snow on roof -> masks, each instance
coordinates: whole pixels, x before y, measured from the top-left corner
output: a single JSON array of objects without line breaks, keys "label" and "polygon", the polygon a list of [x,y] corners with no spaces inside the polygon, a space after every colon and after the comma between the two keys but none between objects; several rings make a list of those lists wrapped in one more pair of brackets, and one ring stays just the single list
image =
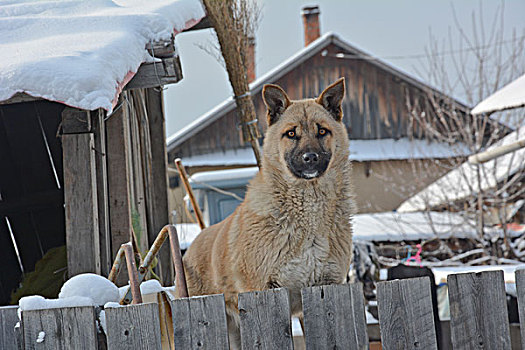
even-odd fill
[{"label": "snow on roof", "polygon": [[[470,154],[466,146],[461,144],[451,145],[444,143],[430,143],[425,140],[410,140],[407,138],[402,138],[397,140],[391,139],[363,140],[350,140],[350,155],[349,159],[355,161],[372,161],[391,160],[414,159],[444,158],[466,156]],[[251,148],[242,148],[242,149],[222,151],[202,155],[198,155],[184,158],[183,161],[185,166],[221,166],[244,165],[255,165],[256,161]]]},{"label": "snow on roof", "polygon": [[[189,182],[212,182],[226,180],[251,179],[258,173],[259,169],[258,167],[250,167],[246,168],[233,169],[210,171],[200,172],[196,173],[190,177]],[[253,150],[249,149],[252,153],[253,155]]]},{"label": "snow on roof", "polygon": [[[337,34],[333,32],[328,32],[317,39],[257,79],[249,85],[251,94],[254,95],[260,92],[265,84],[274,83],[283,76],[330,44],[335,44],[347,51],[362,57],[374,57],[344,40]],[[234,109],[236,106],[234,99],[230,97],[182,129],[167,138],[168,153],[169,152],[195,134],[206,127],[226,113]],[[422,89],[430,89],[439,93],[436,89],[422,82],[399,69],[392,66],[378,59],[372,59],[369,62],[402,79]],[[456,101],[457,105],[463,108],[468,108],[458,101]]]},{"label": "snow on roof", "polygon": [[525,74],[497,91],[476,105],[472,111],[472,114],[491,113],[493,112],[525,106]]},{"label": "snow on roof", "polygon": [[457,213],[439,212],[422,212],[408,213],[384,212],[382,213],[358,214],[353,217],[353,238],[357,241],[405,241],[437,238],[446,239],[453,237],[460,238],[471,238],[477,235],[475,224]]},{"label": "snow on roof", "polygon": [[[400,213],[390,212],[382,212],[384,213],[362,214],[358,214],[353,217],[353,239],[357,241],[388,241],[392,242],[407,241],[415,241],[434,238],[447,239],[452,237],[459,238],[469,238],[476,237],[477,233],[475,223],[470,221],[457,213],[437,212]],[[187,249],[202,229],[196,224],[177,224],[176,226],[180,243],[181,249]]]},{"label": "snow on roof", "polygon": [[[476,193],[479,186],[483,190],[494,188],[499,182],[525,168],[525,148],[516,151],[479,165],[481,170],[481,184],[478,186],[477,171],[477,165],[466,162],[446,174],[400,205],[397,211],[402,212],[420,211],[430,209],[443,204],[450,203],[463,199]],[[522,126],[493,145],[487,148],[487,151],[516,141],[525,134],[525,126]]]},{"label": "snow on roof", "polygon": [[102,108],[111,111],[122,88],[133,76],[143,62],[152,62],[152,58],[144,48],[149,41],[169,40],[172,35],[194,25],[204,17],[204,10],[199,0],[161,0],[153,1],[131,0],[106,0],[22,1],[0,0],[0,97],[0,101],[7,100],[19,91],[35,97],[39,97],[87,110]]}]

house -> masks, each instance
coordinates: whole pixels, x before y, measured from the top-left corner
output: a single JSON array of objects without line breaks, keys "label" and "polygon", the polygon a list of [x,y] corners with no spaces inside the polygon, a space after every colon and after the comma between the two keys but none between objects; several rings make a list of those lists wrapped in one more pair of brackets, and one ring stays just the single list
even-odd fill
[{"label": "house", "polygon": [[[363,213],[393,210],[405,199],[418,191],[444,173],[445,169],[435,165],[437,158],[444,164],[452,157],[463,157],[469,153],[461,143],[429,143],[425,137],[425,130],[414,121],[407,106],[407,100],[424,102],[430,93],[447,102],[465,116],[469,109],[464,105],[442,94],[429,86],[355,47],[333,32],[320,36],[319,25],[319,8],[308,7],[302,10],[305,28],[305,47],[287,60],[250,84],[251,94],[259,120],[261,135],[266,131],[265,108],[260,92],[266,83],[280,84],[292,99],[317,96],[327,85],[342,76],[346,79],[346,95],[343,103],[344,121],[350,140],[350,158],[354,160],[353,173],[359,211]],[[180,157],[191,174],[200,171],[254,166],[255,161],[250,148],[240,140],[236,107],[233,98],[229,98],[168,139],[168,164]],[[182,192],[175,181],[170,181],[175,188],[170,189],[170,209],[181,213]],[[418,113],[433,113],[431,103],[423,104],[426,110]]]},{"label": "house", "polygon": [[[0,277],[0,305],[8,303],[12,291],[18,287],[24,274],[33,271],[37,262],[54,248],[66,245],[67,262],[49,273],[68,277],[85,272],[107,275],[120,244],[129,241],[132,227],[137,235],[142,249],[147,249],[161,228],[168,223],[165,131],[161,86],[182,80],[180,62],[174,44],[173,35],[195,26],[205,15],[201,2],[173,0],[141,4],[125,0],[90,3],[74,1],[10,3],[0,8],[0,161],[0,242],[3,254],[3,271]],[[161,255],[159,272],[167,283],[172,276],[167,246]],[[31,293],[52,297],[42,290]]]}]

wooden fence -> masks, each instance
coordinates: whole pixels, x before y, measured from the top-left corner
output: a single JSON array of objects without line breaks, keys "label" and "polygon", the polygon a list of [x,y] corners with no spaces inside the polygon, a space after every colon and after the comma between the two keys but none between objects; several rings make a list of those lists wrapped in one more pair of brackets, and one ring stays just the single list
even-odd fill
[{"label": "wooden fence", "polygon": [[[22,313],[21,327],[14,331],[14,325],[18,320],[15,307],[0,308],[0,349],[118,349],[160,349],[162,346],[158,305],[153,303],[109,309],[105,311],[107,336],[98,332],[98,307],[81,307],[28,311]],[[511,338],[507,312],[505,290],[502,270],[450,275],[448,279],[451,318],[450,322],[451,342],[454,349],[511,349]],[[369,343],[361,284],[319,286],[302,289],[304,319],[304,340],[307,349],[369,349]],[[377,295],[382,349],[437,349],[429,277],[418,278],[377,283]],[[286,288],[239,294],[239,301],[241,341],[243,349],[294,349],[291,327],[289,295]],[[173,319],[173,329],[166,339],[170,339],[168,348],[183,349],[229,349],[224,298],[220,295],[180,299],[170,302]],[[516,276],[522,340],[525,335],[525,271],[517,271]]]}]

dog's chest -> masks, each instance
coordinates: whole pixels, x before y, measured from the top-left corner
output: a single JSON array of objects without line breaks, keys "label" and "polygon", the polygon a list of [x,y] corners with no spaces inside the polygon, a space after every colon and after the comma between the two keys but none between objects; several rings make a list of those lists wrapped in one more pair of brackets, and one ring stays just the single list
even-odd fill
[{"label": "dog's chest", "polygon": [[313,237],[305,242],[305,244],[279,266],[277,268],[277,279],[279,285],[291,288],[299,288],[316,284],[321,284],[327,273],[327,269],[330,250],[328,238],[324,237]]}]

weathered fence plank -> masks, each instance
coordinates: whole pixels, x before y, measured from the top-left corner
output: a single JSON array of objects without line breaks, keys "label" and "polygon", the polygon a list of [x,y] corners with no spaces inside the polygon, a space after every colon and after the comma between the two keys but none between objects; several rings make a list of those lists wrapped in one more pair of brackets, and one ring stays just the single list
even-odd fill
[{"label": "weathered fence plank", "polygon": [[377,283],[377,294],[379,318],[382,344],[383,349],[437,349],[437,341],[435,329],[429,277],[421,277]]},{"label": "weathered fence plank", "polygon": [[97,334],[95,320],[95,307],[68,307],[68,308],[36,310],[22,312],[22,330],[25,350],[38,349],[58,350],[65,349],[97,349]]},{"label": "weathered fence plank", "polygon": [[17,345],[16,334],[14,328],[15,324],[19,321],[17,314],[18,306],[8,306],[4,307],[0,307],[0,349],[6,350],[17,349]]},{"label": "weathered fence plank", "polygon": [[241,343],[243,349],[293,349],[293,340],[291,326],[291,314],[288,290],[281,288],[276,289],[239,294],[239,299],[238,304],[240,315],[240,323]]},{"label": "weathered fence plank", "polygon": [[302,296],[305,330],[306,349],[368,349],[368,338],[366,330],[366,324],[363,293],[361,283],[351,284],[335,285],[306,288],[302,289]]},{"label": "weathered fence plank", "polygon": [[496,350],[511,349],[511,343],[503,275],[503,271],[486,271],[478,273],[471,273],[452,275],[448,276],[449,299],[450,305],[452,342],[454,349],[492,349]]},{"label": "weathered fence plank", "polygon": [[521,342],[521,346],[522,350],[525,350],[525,270],[517,270],[515,273],[515,277],[516,285],[518,306],[520,325]]},{"label": "weathered fence plank", "polygon": [[107,341],[107,346],[108,350],[141,349],[161,349],[161,334],[158,305],[155,303],[147,303],[138,305],[131,305],[123,307],[105,309],[106,317]]},{"label": "weathered fence plank", "polygon": [[221,349],[228,350],[229,346],[225,306],[224,296],[221,294],[216,295],[178,299],[172,302],[172,307],[175,335],[175,349]]}]

